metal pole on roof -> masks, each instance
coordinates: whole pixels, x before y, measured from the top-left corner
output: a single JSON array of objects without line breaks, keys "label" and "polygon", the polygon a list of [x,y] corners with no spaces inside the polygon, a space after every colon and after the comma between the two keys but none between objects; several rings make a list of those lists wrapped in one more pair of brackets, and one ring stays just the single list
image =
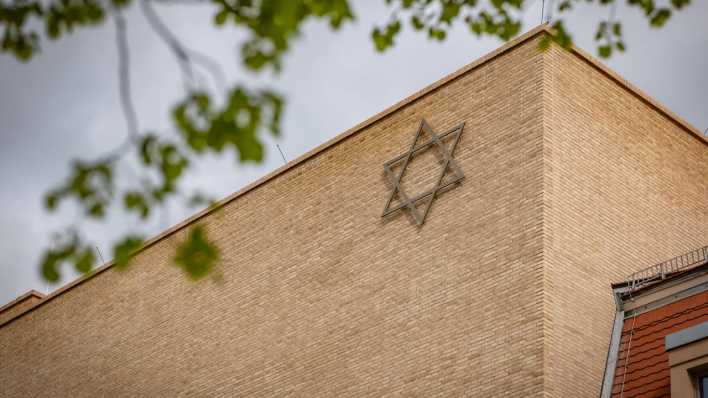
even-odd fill
[{"label": "metal pole on roof", "polygon": [[95,248],[98,254],[101,261],[101,265],[102,265],[106,262],[105,261],[100,250],[98,246],[95,246]]},{"label": "metal pole on roof", "polygon": [[287,164],[287,161],[283,152],[279,145],[280,144],[276,144],[276,146],[281,155],[281,156],[283,160],[284,164]]}]

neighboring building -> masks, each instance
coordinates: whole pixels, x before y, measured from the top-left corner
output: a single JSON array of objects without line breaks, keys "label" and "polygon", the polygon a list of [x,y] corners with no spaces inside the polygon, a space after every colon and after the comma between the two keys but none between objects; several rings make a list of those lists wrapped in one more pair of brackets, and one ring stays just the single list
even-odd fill
[{"label": "neighboring building", "polygon": [[602,397],[622,398],[693,397],[708,398],[708,246],[707,246],[632,275],[628,282],[613,285],[617,303],[616,320],[609,351]]},{"label": "neighboring building", "polygon": [[[218,212],[208,210],[152,239],[125,273],[108,266],[50,295],[24,313],[0,324],[0,397],[31,396],[429,396],[596,397],[601,393],[616,305],[608,287],[640,268],[708,244],[708,143],[701,133],[579,50],[537,49],[548,28],[540,27],[357,126],[219,203]],[[220,279],[192,283],[170,264],[176,246],[190,225],[200,221],[221,249]]]}]

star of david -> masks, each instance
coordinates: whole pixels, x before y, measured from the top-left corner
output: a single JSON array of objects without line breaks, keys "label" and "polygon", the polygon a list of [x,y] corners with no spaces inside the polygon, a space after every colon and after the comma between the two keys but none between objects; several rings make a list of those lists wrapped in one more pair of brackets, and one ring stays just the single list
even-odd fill
[{"label": "star of david", "polygon": [[[447,132],[438,135],[423,119],[407,152],[385,163],[384,168],[386,178],[390,185],[391,191],[381,217],[385,217],[401,209],[408,209],[410,215],[419,227],[423,224],[434,200],[440,193],[452,188],[464,178],[462,171],[452,157],[464,127],[464,122]],[[410,160],[427,149],[436,149],[439,155],[439,162],[442,166],[435,187],[412,197],[402,189],[401,182]],[[393,167],[399,164],[403,164],[398,173],[394,172]],[[426,141],[419,143],[424,133],[430,138]],[[451,172],[451,178],[444,180],[447,172]],[[393,205],[394,198],[398,198],[400,203]],[[417,206],[423,204],[421,213]],[[443,141],[452,141],[446,145]]]}]

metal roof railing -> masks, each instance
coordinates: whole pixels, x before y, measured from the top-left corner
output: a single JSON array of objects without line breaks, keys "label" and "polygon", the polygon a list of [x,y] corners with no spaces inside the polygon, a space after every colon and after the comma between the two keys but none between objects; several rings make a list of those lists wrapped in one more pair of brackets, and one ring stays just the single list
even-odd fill
[{"label": "metal roof railing", "polygon": [[635,291],[655,281],[664,279],[669,275],[692,267],[708,261],[708,245],[671,259],[641,270],[631,274],[627,279],[629,291]]}]

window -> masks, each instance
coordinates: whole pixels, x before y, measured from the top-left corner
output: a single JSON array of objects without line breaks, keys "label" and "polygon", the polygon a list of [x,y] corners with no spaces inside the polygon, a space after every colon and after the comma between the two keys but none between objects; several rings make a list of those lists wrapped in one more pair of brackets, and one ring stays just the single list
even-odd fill
[{"label": "window", "polygon": [[665,347],[669,357],[671,392],[671,397],[691,397],[708,398],[708,320],[699,324],[682,329],[665,337]]}]

